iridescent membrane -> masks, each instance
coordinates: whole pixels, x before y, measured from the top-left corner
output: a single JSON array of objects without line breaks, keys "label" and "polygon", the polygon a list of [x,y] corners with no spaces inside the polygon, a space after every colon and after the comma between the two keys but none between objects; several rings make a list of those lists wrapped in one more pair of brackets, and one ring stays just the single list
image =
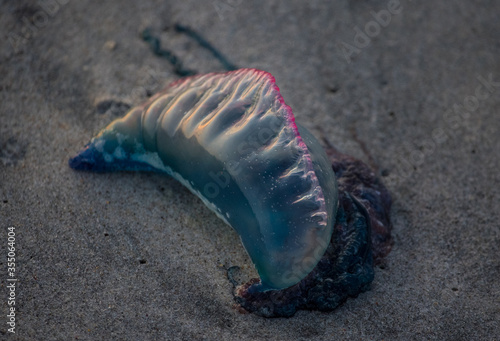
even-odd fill
[{"label": "iridescent membrane", "polygon": [[291,287],[307,276],[319,262],[330,243],[338,202],[338,189],[331,163],[317,140],[304,128],[297,128],[291,108],[285,104],[273,77],[269,73],[253,69],[242,69],[233,72],[209,74],[184,78],[172,84],[145,103],[130,110],[126,116],[113,122],[98,134],[69,164],[74,170],[109,171],[125,170],[162,172],[170,175],[187,187],[223,220],[237,231],[260,276],[260,283],[251,286],[254,293]]}]

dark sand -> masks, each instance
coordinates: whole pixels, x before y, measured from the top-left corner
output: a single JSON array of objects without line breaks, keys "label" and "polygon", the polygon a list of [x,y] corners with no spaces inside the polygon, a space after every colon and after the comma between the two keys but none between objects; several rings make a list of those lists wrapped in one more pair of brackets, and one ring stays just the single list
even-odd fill
[{"label": "dark sand", "polygon": [[[499,1],[420,2],[405,0],[379,26],[371,13],[389,9],[390,1],[144,1],[89,1],[61,0],[58,8],[46,0],[45,10],[37,1],[0,1],[0,224],[1,290],[0,339],[20,340],[396,340],[500,340],[500,156],[500,42]],[[371,290],[348,301],[332,313],[300,311],[293,318],[271,319],[240,313],[233,307],[232,288],[224,269],[237,265],[243,268],[242,281],[256,275],[237,235],[186,189],[170,178],[148,174],[99,174],[75,172],[66,163],[101,128],[178,77],[169,62],[153,54],[138,34],[147,26],[160,38],[163,46],[176,53],[185,67],[201,73],[224,70],[219,62],[193,40],[173,29],[175,23],[185,24],[200,33],[239,67],[256,67],[272,73],[297,120],[341,149],[375,166],[393,196],[394,247],[383,268],[377,268]],[[7,332],[7,227],[16,227],[16,335]],[[366,29],[373,38],[363,40],[355,31]]]}]

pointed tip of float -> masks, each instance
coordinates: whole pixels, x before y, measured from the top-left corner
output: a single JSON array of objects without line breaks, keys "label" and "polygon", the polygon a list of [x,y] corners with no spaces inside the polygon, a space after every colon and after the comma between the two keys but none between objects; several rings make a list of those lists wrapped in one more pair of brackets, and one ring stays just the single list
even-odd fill
[{"label": "pointed tip of float", "polygon": [[81,151],[75,156],[69,159],[68,164],[71,168],[76,170],[97,172],[104,171],[103,166],[102,154],[97,152],[93,145],[89,144]]}]

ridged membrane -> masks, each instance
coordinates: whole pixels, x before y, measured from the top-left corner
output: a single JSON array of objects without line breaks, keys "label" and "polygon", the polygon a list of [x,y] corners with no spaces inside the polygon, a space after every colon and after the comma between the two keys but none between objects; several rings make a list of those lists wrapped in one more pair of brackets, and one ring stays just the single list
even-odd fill
[{"label": "ridged membrane", "polygon": [[82,152],[69,162],[73,168],[99,171],[114,170],[144,170],[165,172],[183,183],[222,219],[237,231],[261,278],[260,290],[283,289],[297,283],[311,271],[322,256],[331,238],[337,202],[337,190],[335,176],[324,152],[317,140],[304,128],[297,128],[291,109],[285,104],[273,77],[269,73],[253,69],[242,69],[233,72],[209,74],[185,78],[174,83],[153,97],[146,103],[133,109],[123,118],[113,122],[96,136]]}]

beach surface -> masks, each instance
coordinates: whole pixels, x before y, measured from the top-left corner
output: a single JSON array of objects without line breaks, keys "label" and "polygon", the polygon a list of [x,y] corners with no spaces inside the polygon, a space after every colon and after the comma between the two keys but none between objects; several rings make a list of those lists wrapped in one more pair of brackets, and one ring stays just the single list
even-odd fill
[{"label": "beach surface", "polygon": [[[130,1],[21,0],[0,2],[0,266],[0,340],[489,340],[500,339],[500,21],[500,2],[488,1],[421,2],[411,1],[246,1],[236,0],[192,1]],[[179,77],[179,67],[201,73],[225,71],[224,64],[192,37],[176,29],[176,24],[193,29],[236,66],[261,69],[273,73],[286,103],[292,107],[296,120],[311,130],[317,137],[372,165],[393,196],[392,212],[394,247],[382,266],[376,268],[371,290],[349,300],[332,312],[300,311],[290,318],[267,319],[251,314],[243,314],[235,307],[227,269],[238,265],[241,284],[257,274],[236,233],[177,181],[164,175],[141,173],[81,173],[68,168],[68,161],[102,128]],[[176,54],[178,67],[154,53],[140,35],[146,29],[160,41],[162,48]],[[11,277],[8,270],[9,232],[15,233],[15,270]],[[14,330],[9,323],[10,308],[15,308]]]}]

